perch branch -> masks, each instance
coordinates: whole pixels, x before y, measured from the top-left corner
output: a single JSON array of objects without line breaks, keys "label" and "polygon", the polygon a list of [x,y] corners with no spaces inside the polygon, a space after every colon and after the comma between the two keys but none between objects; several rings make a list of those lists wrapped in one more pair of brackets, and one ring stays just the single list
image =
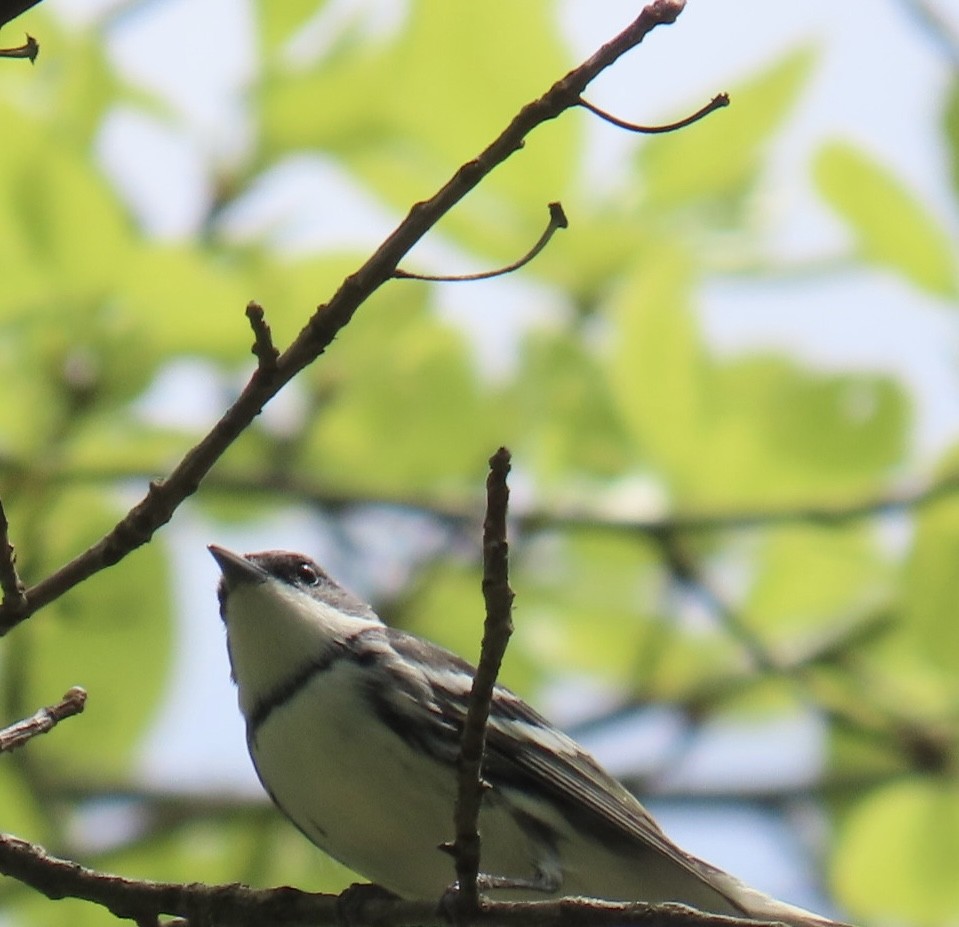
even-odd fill
[{"label": "perch branch", "polygon": [[485,750],[486,732],[496,680],[512,630],[511,612],[514,595],[508,582],[508,547],[506,525],[509,493],[506,479],[510,470],[510,452],[502,447],[489,459],[490,469],[487,481],[487,508],[483,536],[484,569],[482,585],[486,610],[480,658],[471,689],[458,758],[457,796],[454,813],[456,836],[452,849],[455,861],[458,887],[457,905],[461,914],[471,916],[477,910],[479,901],[477,881],[480,863],[481,844],[478,829],[478,819],[482,797],[486,787],[482,777],[482,764]]},{"label": "perch branch", "polygon": [[[191,924],[230,924],[236,927],[258,927],[267,923],[280,927],[336,927],[339,923],[338,895],[311,894],[288,887],[258,891],[239,884],[210,885],[140,881],[100,872],[51,856],[42,848],[10,835],[0,834],[0,870],[54,900],[70,897],[85,900],[104,907],[118,917],[146,924],[162,914],[183,918]],[[688,927],[772,927],[764,922],[706,914],[678,904],[612,903],[580,898],[540,902],[489,902],[476,913],[476,924],[512,927]],[[437,911],[435,902],[409,901],[372,895],[351,910],[351,927],[449,927],[449,921]]]}]

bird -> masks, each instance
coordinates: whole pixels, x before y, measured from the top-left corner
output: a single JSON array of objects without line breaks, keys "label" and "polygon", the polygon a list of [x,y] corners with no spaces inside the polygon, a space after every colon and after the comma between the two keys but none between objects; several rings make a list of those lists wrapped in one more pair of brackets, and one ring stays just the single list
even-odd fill
[{"label": "bird", "polygon": [[[249,753],[260,781],[276,806],[311,842],[361,876],[403,899],[441,899],[455,881],[447,850],[452,834],[459,744],[475,667],[428,640],[385,624],[371,606],[337,583],[315,562],[301,553],[275,550],[240,555],[217,545],[208,546],[221,571],[218,597]],[[477,824],[481,837],[480,889],[492,899],[519,900],[582,896],[613,901],[680,902],[706,912],[806,927],[837,927],[840,923],[768,896],[676,846],[636,798],[579,745],[506,687],[496,686],[492,697],[482,775],[486,785]]]}]

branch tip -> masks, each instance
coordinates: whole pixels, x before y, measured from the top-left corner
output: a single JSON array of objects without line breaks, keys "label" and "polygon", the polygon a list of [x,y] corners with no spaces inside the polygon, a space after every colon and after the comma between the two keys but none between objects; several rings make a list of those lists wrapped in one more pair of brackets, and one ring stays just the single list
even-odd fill
[{"label": "branch tip", "polygon": [[260,374],[272,373],[276,370],[279,353],[273,342],[271,329],[265,318],[265,312],[262,306],[254,301],[250,301],[247,306],[245,312],[253,331],[255,340],[251,350],[257,358],[258,364],[257,369]]},{"label": "branch tip", "polygon": [[26,34],[26,40],[25,44],[19,47],[0,49],[0,57],[5,58],[16,58],[29,59],[33,64],[39,52],[39,44],[36,39],[28,34]]},{"label": "branch tip", "polygon": [[34,737],[48,732],[63,720],[81,713],[85,706],[87,694],[83,687],[75,686],[66,692],[59,702],[40,709],[30,718],[20,721],[0,731],[0,753],[13,751],[23,746]]}]

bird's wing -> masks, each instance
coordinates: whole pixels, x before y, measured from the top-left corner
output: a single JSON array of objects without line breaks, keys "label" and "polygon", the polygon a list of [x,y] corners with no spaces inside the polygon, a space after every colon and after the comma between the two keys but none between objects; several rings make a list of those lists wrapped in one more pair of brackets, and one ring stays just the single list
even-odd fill
[{"label": "bird's wing", "polygon": [[[641,848],[655,851],[723,896],[735,909],[742,909],[735,896],[738,881],[717,868],[687,854],[670,841],[638,800],[577,744],[508,689],[496,687],[487,728],[487,745],[483,776],[496,788],[547,796],[562,815],[586,832],[599,832],[607,842],[627,853]],[[456,759],[474,668],[447,650],[395,629],[387,629],[391,644],[401,659],[395,662],[396,686],[374,693],[382,711],[392,716],[387,719],[398,733],[421,749],[452,765]],[[432,668],[429,676],[411,669],[425,664]]]}]

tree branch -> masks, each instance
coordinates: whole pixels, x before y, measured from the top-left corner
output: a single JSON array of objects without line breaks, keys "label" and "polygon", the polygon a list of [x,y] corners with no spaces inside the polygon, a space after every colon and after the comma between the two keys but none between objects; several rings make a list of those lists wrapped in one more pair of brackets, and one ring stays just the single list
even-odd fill
[{"label": "tree branch", "polygon": [[157,530],[168,522],[184,499],[193,494],[212,467],[273,396],[298,373],[322,354],[364,301],[393,275],[399,261],[443,216],[495,168],[523,146],[525,137],[537,127],[577,104],[582,91],[599,74],[636,45],[657,25],[673,23],[684,7],[684,0],[653,0],[630,25],[577,68],[555,83],[545,94],[523,107],[501,134],[474,159],[462,165],[432,198],[414,205],[399,226],[355,273],[346,278],[332,298],[318,309],[286,351],[280,355],[273,370],[258,369],[234,403],[210,431],[163,480],[151,483],[146,494],[111,531],[74,559],[26,591],[27,607],[16,613],[0,605],[0,636],[99,570],[112,565],[149,540]]},{"label": "tree branch", "polygon": [[510,452],[502,446],[489,460],[490,469],[487,481],[487,512],[484,524],[484,572],[482,585],[486,610],[480,658],[471,688],[458,759],[457,797],[454,810],[455,840],[452,849],[455,861],[458,887],[457,907],[461,917],[472,917],[479,905],[477,878],[479,873],[481,844],[478,829],[478,818],[483,794],[487,787],[482,778],[482,765],[485,749],[486,731],[496,680],[512,630],[511,612],[514,595],[508,582],[508,547],[506,525],[509,494],[507,479],[510,468]]},{"label": "tree branch", "polygon": [[53,729],[59,722],[82,712],[88,695],[82,687],[74,687],[67,691],[58,703],[38,710],[33,716],[0,730],[0,753],[12,751],[26,744],[30,739]]},{"label": "tree branch", "polygon": [[[139,881],[97,871],[49,855],[43,848],[10,835],[0,834],[0,870],[52,899],[76,898],[100,905],[119,917],[147,924],[162,914],[184,918],[191,924],[229,924],[233,927],[261,927],[265,922],[280,927],[338,927],[340,915],[339,895],[306,893],[289,887],[258,891],[239,884],[211,885]],[[476,914],[476,923],[509,927],[631,927],[763,927],[764,922],[705,914],[678,904],[613,903],[580,898],[541,902],[487,902]],[[351,927],[449,927],[448,920],[438,912],[434,902],[412,901],[368,895],[351,908]]]}]

